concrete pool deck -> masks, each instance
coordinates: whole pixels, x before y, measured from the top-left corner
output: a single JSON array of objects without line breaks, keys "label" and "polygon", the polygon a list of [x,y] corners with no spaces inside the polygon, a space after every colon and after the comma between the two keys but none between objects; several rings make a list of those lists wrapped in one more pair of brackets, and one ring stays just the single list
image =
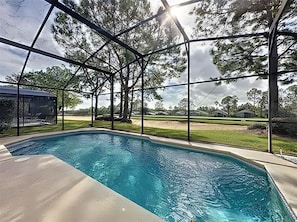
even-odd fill
[{"label": "concrete pool deck", "polygon": [[[0,217],[2,222],[15,221],[69,221],[73,222],[88,221],[130,221],[128,222],[163,221],[155,215],[125,198],[74,168],[66,163],[51,155],[21,156],[22,157],[11,156],[10,152],[6,149],[5,145],[37,137],[61,134],[61,132],[57,132],[13,137],[0,138]],[[168,144],[178,145],[229,154],[264,167],[274,182],[294,214],[297,215],[297,165],[272,154],[256,151],[235,148],[211,144],[197,143],[145,135],[100,129],[89,128],[62,132],[63,133],[102,131],[117,133],[127,134],[140,137],[149,138],[154,141]]]}]

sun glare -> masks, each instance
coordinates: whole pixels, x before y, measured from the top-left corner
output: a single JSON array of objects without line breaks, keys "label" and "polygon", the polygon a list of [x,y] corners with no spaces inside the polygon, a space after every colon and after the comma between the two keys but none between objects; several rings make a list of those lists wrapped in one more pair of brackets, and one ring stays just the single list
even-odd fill
[{"label": "sun glare", "polygon": [[170,14],[175,17],[181,14],[181,11],[179,7],[172,7],[174,8],[170,8]]}]

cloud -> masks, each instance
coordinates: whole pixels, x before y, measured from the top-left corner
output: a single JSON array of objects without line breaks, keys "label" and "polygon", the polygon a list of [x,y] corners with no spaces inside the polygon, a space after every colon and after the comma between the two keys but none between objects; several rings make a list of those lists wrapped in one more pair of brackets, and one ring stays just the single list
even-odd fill
[{"label": "cloud", "polygon": [[218,86],[213,83],[207,83],[199,84],[191,86],[191,99],[195,102],[196,107],[203,106],[214,106],[215,101],[220,102],[224,97],[229,96],[237,96],[239,99],[239,104],[246,103],[247,99],[246,93],[252,88],[257,88],[263,91],[267,91],[267,80],[256,80],[255,78],[251,79],[241,79],[229,84],[224,83]]},{"label": "cloud", "polygon": [[[1,45],[0,43],[1,62],[0,60],[0,80],[4,80],[6,76],[10,75],[14,73],[20,73],[25,62],[25,61],[28,51],[21,49],[16,48],[8,45]],[[25,70],[25,72],[41,70],[52,66],[58,66],[62,64],[62,62],[58,60],[54,59],[41,55],[33,53],[31,53],[27,64]]]},{"label": "cloud", "polygon": [[[191,84],[190,89],[190,97],[192,102],[194,102],[196,108],[200,106],[214,106],[215,101],[221,101],[223,97],[236,95],[239,99],[239,103],[246,103],[247,99],[246,92],[253,88],[257,88],[263,91],[267,91],[267,80],[262,80],[252,77],[254,78],[239,79],[236,81],[228,84],[224,82],[218,86],[214,82]],[[190,64],[191,64],[190,75],[191,75],[190,80],[192,83],[209,80],[215,77],[220,77],[221,75],[216,67],[212,62],[211,54],[210,56],[209,51],[209,46],[194,43],[191,47],[192,50]],[[183,90],[178,90],[173,87],[169,90],[164,91],[161,95],[164,97],[164,103],[171,104],[177,104],[182,98],[187,97],[187,89],[185,85]],[[187,83],[188,79],[187,69],[179,78],[172,79],[169,81],[165,83],[171,85],[169,84]]]},{"label": "cloud", "polygon": [[[1,37],[9,40],[29,46],[31,45],[36,34],[48,10],[50,5],[44,1],[29,0],[23,1],[8,1],[0,0],[0,15],[1,13],[0,23]],[[28,51],[0,43],[0,51],[1,55],[0,68],[0,80],[5,80],[5,77],[14,73],[19,73],[23,67]],[[60,56],[64,53],[54,40],[51,33],[50,28],[56,11],[53,11],[48,21],[42,31],[34,47]],[[54,65],[61,65],[62,62],[51,58],[32,53],[27,64],[25,71],[39,70]]]},{"label": "cloud", "polygon": [[49,4],[44,1],[29,0],[23,1],[8,1],[0,0],[0,12],[1,16],[0,20],[1,28],[1,36],[10,40],[20,43],[28,45],[32,43],[34,36],[43,20],[45,14],[48,8],[49,8]]},{"label": "cloud", "polygon": [[[195,108],[202,106],[215,106],[215,101],[220,102],[224,97],[236,95],[239,99],[239,104],[246,103],[247,99],[246,92],[253,88],[257,88],[263,91],[267,91],[267,80],[260,80],[254,77],[252,78],[240,79],[234,82],[228,84],[223,82],[221,85],[216,85],[215,82],[202,83],[192,84],[190,86],[190,95],[191,101],[195,104]],[[213,63],[208,49],[204,47],[196,49],[191,56],[191,82],[197,82],[206,80],[210,80],[211,77],[217,77],[221,76],[215,65]],[[166,88],[164,91],[159,91],[163,99],[164,106],[168,108],[170,106],[174,107],[178,105],[179,101],[183,98],[187,98],[187,85],[183,86]],[[165,83],[166,85],[170,85],[182,83],[187,83],[187,71],[182,74],[180,78],[175,78],[170,80]],[[151,108],[153,108],[156,101],[150,102]]]},{"label": "cloud", "polygon": [[216,67],[212,62],[212,59],[209,53],[209,49],[207,47],[206,49],[203,47],[200,49],[201,46],[197,45],[198,48],[194,52],[191,56],[191,62],[190,60],[191,66],[191,82],[206,80],[208,80],[212,77],[216,77],[220,76],[219,72]]},{"label": "cloud", "polygon": [[[216,77],[220,76],[219,72],[216,67],[212,62],[212,59],[209,53],[209,48],[202,45],[198,45],[194,43],[191,46],[191,50],[192,48],[190,59],[190,72],[191,74],[190,81],[193,82],[208,80],[212,77]],[[178,83],[187,83],[188,79],[188,73],[187,69],[179,78],[175,78],[170,80],[171,83],[175,82]]]},{"label": "cloud", "polygon": [[7,75],[11,75],[13,73],[17,73],[21,71],[24,61],[26,55],[26,51],[18,49],[15,48],[7,45],[1,45],[0,43],[0,52],[1,56],[0,67],[0,80],[5,80],[5,78]]}]

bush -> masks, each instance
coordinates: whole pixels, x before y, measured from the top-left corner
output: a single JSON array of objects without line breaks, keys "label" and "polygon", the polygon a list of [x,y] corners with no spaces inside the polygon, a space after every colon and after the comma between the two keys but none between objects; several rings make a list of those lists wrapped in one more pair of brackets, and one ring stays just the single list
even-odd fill
[{"label": "bush", "polygon": [[248,130],[253,130],[257,129],[262,130],[266,130],[267,127],[266,124],[265,124],[255,123],[257,124],[253,124],[249,126],[248,125]]},{"label": "bush", "polygon": [[[103,114],[105,115],[100,115],[95,118],[95,120],[111,121],[112,121],[112,118],[110,114]],[[122,118],[120,118],[114,117],[114,121],[122,121]]]},{"label": "bush", "polygon": [[281,107],[278,113],[278,117],[281,118],[287,118],[291,117],[289,118],[295,118],[293,117],[297,118],[297,117],[296,113],[293,112],[289,110],[281,109]]},{"label": "bush", "polygon": [[16,103],[12,100],[4,99],[0,99],[0,111],[1,109],[0,116],[0,132],[9,128],[10,128],[12,120],[13,120],[15,104]]},{"label": "bush", "polygon": [[297,135],[297,119],[296,117],[292,117],[290,118],[287,117],[283,118],[275,118],[273,121],[272,128],[272,132],[276,134],[278,134],[295,137],[296,139]]},{"label": "bush", "polygon": [[91,110],[87,108],[85,109],[73,110],[69,110],[65,111],[65,114],[69,115],[82,116],[87,116],[91,114]]}]

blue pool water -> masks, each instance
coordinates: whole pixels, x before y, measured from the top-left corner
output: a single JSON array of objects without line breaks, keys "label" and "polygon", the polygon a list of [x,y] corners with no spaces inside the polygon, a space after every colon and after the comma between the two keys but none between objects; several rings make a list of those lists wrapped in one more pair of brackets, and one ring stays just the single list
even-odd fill
[{"label": "blue pool water", "polygon": [[268,177],[264,171],[236,159],[224,155],[193,151],[167,146],[136,138],[114,134],[100,133],[84,133],[32,140],[9,147],[14,155],[50,154],[54,155],[143,207],[154,213],[167,221],[190,221],[191,217],[198,221],[214,222],[241,221],[250,222],[255,221],[268,222],[281,221],[288,222],[294,220],[281,200],[275,188],[270,182]]}]

